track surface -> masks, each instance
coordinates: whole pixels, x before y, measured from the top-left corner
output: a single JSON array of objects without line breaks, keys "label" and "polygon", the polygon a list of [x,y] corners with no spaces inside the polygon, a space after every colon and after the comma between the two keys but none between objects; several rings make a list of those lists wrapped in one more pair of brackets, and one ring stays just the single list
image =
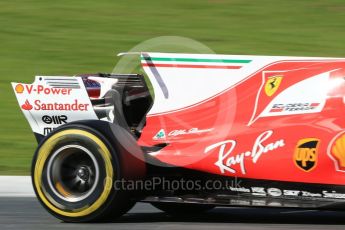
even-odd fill
[{"label": "track surface", "polygon": [[30,229],[34,230],[59,229],[84,229],[82,230],[95,229],[99,230],[106,229],[162,229],[166,230],[171,229],[230,229],[242,230],[253,229],[257,230],[264,229],[328,229],[344,229],[345,223],[345,213],[325,211],[307,211],[284,209],[260,209],[238,208],[218,208],[202,216],[197,217],[173,218],[166,215],[148,204],[139,203],[126,215],[120,219],[111,223],[91,224],[71,224],[63,223],[49,215],[40,205],[35,198],[6,198],[2,197],[0,200],[0,229]]}]

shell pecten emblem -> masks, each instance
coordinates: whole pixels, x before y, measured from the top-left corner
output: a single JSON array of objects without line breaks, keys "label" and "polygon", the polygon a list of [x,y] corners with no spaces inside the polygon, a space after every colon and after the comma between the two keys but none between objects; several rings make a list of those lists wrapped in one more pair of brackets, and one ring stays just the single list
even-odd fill
[{"label": "shell pecten emblem", "polygon": [[270,76],[266,82],[265,87],[265,91],[266,95],[270,97],[274,95],[279,88],[281,83],[283,79],[283,76],[272,76],[271,78]]},{"label": "shell pecten emblem", "polygon": [[21,84],[17,84],[15,88],[16,93],[20,94],[24,92],[24,86]]},{"label": "shell pecten emblem", "polygon": [[339,171],[344,171],[345,173],[345,133],[343,133],[338,137],[336,138],[331,147],[331,149],[330,153],[333,159],[335,160],[336,166]]}]

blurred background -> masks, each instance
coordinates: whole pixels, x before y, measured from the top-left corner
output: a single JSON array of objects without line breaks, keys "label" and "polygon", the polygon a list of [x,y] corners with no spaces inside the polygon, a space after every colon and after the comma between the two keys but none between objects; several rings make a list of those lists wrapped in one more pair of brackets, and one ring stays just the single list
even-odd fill
[{"label": "blurred background", "polygon": [[345,57],[345,0],[207,0],[136,1],[90,0],[79,1],[65,0],[0,0],[0,7],[0,175],[29,175],[31,159],[37,144],[29,126],[20,110],[10,85],[10,81],[31,83],[36,75],[73,75],[78,73],[111,72],[118,60],[117,53],[127,51],[143,41],[160,36],[181,36],[196,40],[211,48],[215,53],[232,54],[314,56]]}]

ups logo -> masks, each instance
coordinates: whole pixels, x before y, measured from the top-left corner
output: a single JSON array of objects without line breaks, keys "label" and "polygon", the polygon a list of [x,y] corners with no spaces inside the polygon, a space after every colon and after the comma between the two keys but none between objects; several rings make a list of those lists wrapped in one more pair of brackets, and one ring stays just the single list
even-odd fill
[{"label": "ups logo", "polygon": [[277,90],[278,90],[283,78],[282,76],[272,76],[274,77],[269,77],[267,81],[266,82],[265,87],[265,91],[266,95],[270,97],[275,94]]},{"label": "ups logo", "polygon": [[306,172],[309,172],[315,168],[317,164],[318,154],[319,145],[320,141],[319,139],[311,138],[306,138],[308,139],[303,139],[298,142],[295,150],[294,157],[294,161],[297,167]]}]

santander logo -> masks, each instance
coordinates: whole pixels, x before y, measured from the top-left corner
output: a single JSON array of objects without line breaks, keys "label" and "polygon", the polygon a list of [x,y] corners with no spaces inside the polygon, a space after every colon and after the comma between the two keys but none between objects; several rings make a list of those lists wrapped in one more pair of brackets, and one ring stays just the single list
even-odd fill
[{"label": "santander logo", "polygon": [[67,103],[56,103],[58,102],[51,103],[47,103],[43,102],[40,100],[35,100],[31,106],[30,102],[29,103],[28,98],[23,105],[20,107],[24,110],[28,110],[27,111],[34,109],[36,111],[88,111],[88,110],[90,106],[88,103],[81,103],[76,98],[73,102]]},{"label": "santander logo", "polygon": [[32,110],[33,108],[33,107],[29,102],[27,99],[25,102],[21,107],[23,110]]},{"label": "santander logo", "polygon": [[240,167],[242,174],[246,174],[246,169],[245,160],[250,159],[255,165],[262,155],[275,150],[275,149],[280,148],[285,146],[285,141],[282,139],[271,142],[266,142],[273,134],[273,130],[268,130],[258,136],[254,143],[254,144],[250,150],[239,153],[234,152],[238,143],[234,140],[228,140],[221,142],[217,143],[207,147],[204,152],[205,153],[218,148],[218,159],[215,165],[219,167],[220,172],[223,174],[227,171],[233,174],[237,173],[236,169],[233,168],[237,165],[241,166]]}]

